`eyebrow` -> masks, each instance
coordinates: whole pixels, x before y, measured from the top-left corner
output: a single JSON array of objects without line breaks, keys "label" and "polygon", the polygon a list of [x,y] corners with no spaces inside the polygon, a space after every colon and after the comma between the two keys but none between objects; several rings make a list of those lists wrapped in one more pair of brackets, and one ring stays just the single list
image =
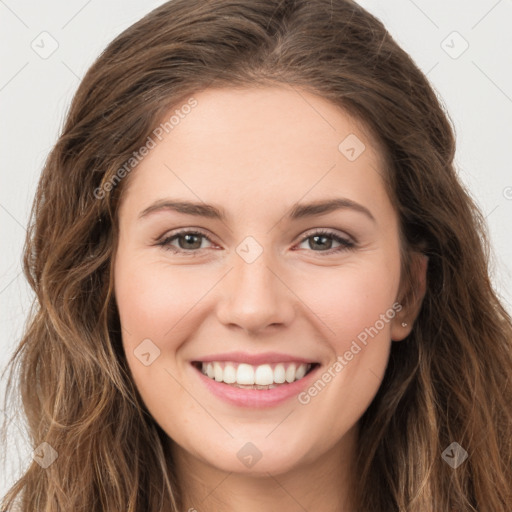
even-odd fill
[{"label": "eyebrow", "polygon": [[[321,200],[303,204],[295,204],[289,213],[284,217],[288,220],[298,220],[304,218],[317,216],[333,212],[339,210],[350,209],[363,214],[376,223],[375,217],[372,214],[366,207],[352,200],[345,198],[334,198],[336,199]],[[139,219],[146,217],[152,213],[166,210],[175,211],[183,214],[220,220],[225,221],[227,216],[225,211],[222,207],[202,202],[195,202],[180,200],[161,199],[155,202],[143,210],[139,215]]]}]

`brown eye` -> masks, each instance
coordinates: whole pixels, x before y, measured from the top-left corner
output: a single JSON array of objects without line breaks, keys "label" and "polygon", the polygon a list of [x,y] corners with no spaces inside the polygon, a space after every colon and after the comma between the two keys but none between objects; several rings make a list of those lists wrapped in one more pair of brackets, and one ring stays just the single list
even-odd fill
[{"label": "brown eye", "polygon": [[[165,249],[177,253],[188,253],[186,252],[194,253],[205,247],[201,247],[203,239],[210,240],[207,236],[201,232],[197,231],[180,231],[165,238],[156,245],[162,246]],[[177,241],[177,245],[172,243]]]},{"label": "brown eye", "polygon": [[[333,232],[327,231],[317,231],[302,239],[301,244],[309,240],[308,248],[315,252],[331,254],[354,248],[355,244],[349,240],[341,237]],[[338,243],[339,247],[332,248],[334,242]]]}]

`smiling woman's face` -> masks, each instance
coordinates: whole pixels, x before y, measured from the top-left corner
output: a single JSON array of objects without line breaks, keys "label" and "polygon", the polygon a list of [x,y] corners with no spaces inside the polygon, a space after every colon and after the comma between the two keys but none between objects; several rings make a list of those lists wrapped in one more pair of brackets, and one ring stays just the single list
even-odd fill
[{"label": "smiling woman's face", "polygon": [[[314,95],[287,87],[207,90],[194,96],[198,104],[147,155],[130,177],[119,213],[120,237],[115,263],[115,294],[120,316],[124,350],[136,385],[151,415],[175,443],[173,448],[183,457],[227,471],[277,474],[321,459],[348,453],[356,438],[357,423],[378,390],[387,364],[391,341],[405,338],[411,326],[402,326],[405,310],[397,313],[400,270],[398,219],[384,187],[382,162],[374,141],[342,110]],[[251,382],[251,377],[262,384],[274,383],[271,389],[236,388],[236,382]],[[303,205],[338,200],[338,209],[307,207]],[[301,379],[303,363],[313,370]]]}]

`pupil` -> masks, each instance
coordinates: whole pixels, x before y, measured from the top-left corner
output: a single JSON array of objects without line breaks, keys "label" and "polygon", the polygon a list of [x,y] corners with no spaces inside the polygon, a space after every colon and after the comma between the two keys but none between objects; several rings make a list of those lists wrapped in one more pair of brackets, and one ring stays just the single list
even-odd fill
[{"label": "pupil", "polygon": [[323,244],[325,244],[325,240],[329,240],[329,238],[325,236],[321,235],[315,235],[317,236],[313,236],[314,242],[316,244],[317,244],[317,240],[320,239],[324,240]]},{"label": "pupil", "polygon": [[[199,239],[199,235],[189,234],[188,235],[184,235],[180,238],[184,238],[186,242],[184,243],[189,244],[194,244],[193,239],[192,241],[190,240],[194,238]],[[199,245],[196,247],[192,247],[193,248],[199,248],[201,244],[200,240],[199,242]],[[190,249],[191,247],[181,247],[184,248]],[[196,244],[197,246],[197,242],[196,240]]]}]

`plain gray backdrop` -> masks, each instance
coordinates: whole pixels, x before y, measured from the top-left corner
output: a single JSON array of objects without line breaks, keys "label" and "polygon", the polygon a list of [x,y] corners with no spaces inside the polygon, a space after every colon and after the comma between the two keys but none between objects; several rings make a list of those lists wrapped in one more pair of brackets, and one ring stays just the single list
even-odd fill
[{"label": "plain gray backdrop", "polygon": [[[32,295],[21,272],[21,256],[28,216],[35,189],[45,158],[56,140],[72,97],[84,73],[108,43],[123,30],[164,1],[92,0],[44,1],[0,0],[0,97],[1,119],[0,152],[1,156],[0,221],[2,248],[0,258],[0,327],[1,331],[0,370],[4,367],[20,337],[28,313]],[[381,19],[395,39],[412,57],[426,74],[454,123],[458,145],[456,161],[461,180],[468,186],[486,218],[493,250],[491,272],[495,288],[508,310],[512,312],[512,243],[510,233],[510,220],[512,216],[512,176],[509,152],[512,141],[512,0],[459,0],[448,2],[444,0],[359,0],[360,4]],[[31,459],[32,450],[22,424],[7,411],[0,411],[11,419],[6,467],[0,466],[0,496],[13,483],[20,464],[25,467]],[[0,386],[3,395],[4,381]]]}]

